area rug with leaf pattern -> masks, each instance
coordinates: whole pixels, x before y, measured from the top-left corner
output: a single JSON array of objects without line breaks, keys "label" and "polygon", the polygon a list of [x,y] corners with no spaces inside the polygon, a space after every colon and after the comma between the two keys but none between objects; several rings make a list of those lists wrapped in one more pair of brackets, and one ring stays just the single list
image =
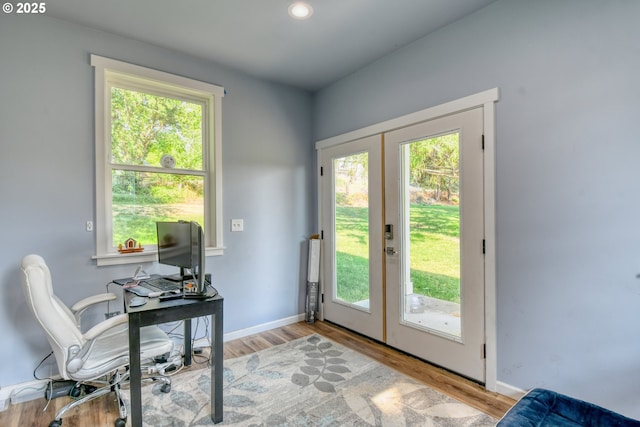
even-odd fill
[{"label": "area rug with leaf pattern", "polygon": [[[223,421],[216,426],[476,426],[495,426],[496,420],[485,414],[405,376],[363,355],[317,335],[312,335],[250,355],[224,361],[224,406]],[[211,425],[209,397],[210,387],[210,372],[207,368],[174,375],[171,393],[161,393],[157,384],[143,387],[143,418],[145,426],[164,427],[200,426]]]}]

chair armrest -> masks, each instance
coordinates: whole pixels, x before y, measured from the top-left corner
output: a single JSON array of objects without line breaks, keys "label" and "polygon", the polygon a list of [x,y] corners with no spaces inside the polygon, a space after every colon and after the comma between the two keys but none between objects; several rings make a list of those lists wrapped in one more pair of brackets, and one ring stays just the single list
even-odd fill
[{"label": "chair armrest", "polygon": [[102,294],[94,295],[83,299],[75,303],[70,309],[75,313],[81,312],[85,310],[92,305],[103,302],[112,301],[117,299],[116,294],[112,293],[104,293]]},{"label": "chair armrest", "polygon": [[128,324],[128,314],[124,313],[124,314],[117,315],[99,323],[93,327],[83,334],[83,336],[87,341],[91,341],[113,328],[122,324]]},{"label": "chair armrest", "polygon": [[113,293],[102,293],[85,298],[75,303],[71,308],[77,325],[81,328],[81,316],[87,309],[93,305],[103,302],[108,302],[117,299],[117,296]]}]

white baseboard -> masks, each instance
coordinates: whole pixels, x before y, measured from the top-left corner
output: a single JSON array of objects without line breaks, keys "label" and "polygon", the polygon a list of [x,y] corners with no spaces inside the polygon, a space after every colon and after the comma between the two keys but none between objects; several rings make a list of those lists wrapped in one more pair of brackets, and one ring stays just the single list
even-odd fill
[{"label": "white baseboard", "polygon": [[5,395],[0,389],[0,412],[7,410],[10,404],[10,399],[9,395]]},{"label": "white baseboard", "polygon": [[[8,408],[11,403],[20,403],[35,399],[40,397],[45,398],[44,393],[49,381],[47,378],[42,380],[33,380],[26,382],[7,386],[3,386],[0,390],[0,413]],[[60,379],[57,375],[55,379]],[[24,397],[20,395],[24,393]]]},{"label": "white baseboard", "polygon": [[225,342],[255,334],[276,328],[296,323],[305,320],[305,314],[300,314],[295,316],[273,321],[243,329],[238,330],[225,334],[223,338],[224,342]]},{"label": "white baseboard", "polygon": [[[224,334],[223,341],[226,342],[262,332],[295,323],[305,320],[305,314],[300,314],[298,315],[262,324]],[[211,345],[209,336],[204,338],[200,338],[194,341],[193,348],[209,347]]]},{"label": "white baseboard", "polygon": [[497,381],[496,386],[496,392],[500,394],[511,398],[515,400],[518,400],[524,396],[527,392],[527,391],[508,384],[503,382]]}]

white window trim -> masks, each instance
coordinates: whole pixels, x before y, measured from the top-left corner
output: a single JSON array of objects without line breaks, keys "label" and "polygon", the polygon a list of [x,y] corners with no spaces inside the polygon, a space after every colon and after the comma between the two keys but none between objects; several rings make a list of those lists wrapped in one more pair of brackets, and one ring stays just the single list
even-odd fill
[{"label": "white window trim", "polygon": [[91,258],[96,259],[98,266],[149,262],[157,261],[157,251],[153,250],[130,254],[120,254],[109,246],[111,226],[106,219],[106,213],[110,203],[106,199],[111,171],[106,165],[109,154],[109,130],[107,126],[108,120],[105,102],[108,96],[107,92],[106,77],[110,70],[134,81],[139,79],[153,80],[155,84],[169,88],[178,88],[182,91],[189,91],[200,96],[204,93],[209,94],[213,97],[213,111],[208,111],[208,123],[213,123],[213,132],[210,136],[213,140],[213,151],[205,147],[205,155],[208,156],[209,166],[214,168],[208,187],[208,200],[213,201],[215,209],[212,213],[210,203],[205,206],[205,215],[207,219],[207,256],[222,255],[224,251],[223,238],[222,200],[221,121],[221,100],[225,93],[223,87],[160,71],[91,54],[90,61],[95,71],[94,78],[95,100],[96,192],[96,254]]}]

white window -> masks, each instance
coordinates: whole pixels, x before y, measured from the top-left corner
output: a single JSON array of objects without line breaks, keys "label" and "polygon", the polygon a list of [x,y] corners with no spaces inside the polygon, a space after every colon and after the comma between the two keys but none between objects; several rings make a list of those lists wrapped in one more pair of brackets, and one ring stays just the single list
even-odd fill
[{"label": "white window", "polygon": [[[95,70],[96,213],[96,257],[98,265],[137,263],[156,260],[157,250],[155,221],[196,220],[204,229],[208,256],[222,254],[221,150],[221,98],[225,95],[222,87],[94,55],[91,55],[91,64]],[[137,242],[134,252],[123,251],[131,238]]]}]

